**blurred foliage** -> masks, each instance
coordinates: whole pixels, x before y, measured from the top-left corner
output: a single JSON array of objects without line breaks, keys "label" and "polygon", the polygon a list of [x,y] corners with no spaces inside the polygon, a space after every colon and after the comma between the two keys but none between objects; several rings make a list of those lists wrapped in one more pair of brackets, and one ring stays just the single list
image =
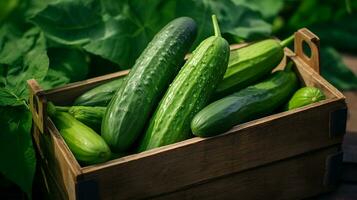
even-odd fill
[{"label": "blurred foliage", "polygon": [[356,54],[357,46],[357,1],[353,1],[347,0],[343,1],[327,0],[322,1],[318,0],[307,0],[299,1],[295,0],[285,1],[285,4],[279,15],[277,15],[273,22],[273,33],[281,38],[283,38],[301,28],[306,27],[316,34],[320,39],[321,50],[320,54],[322,76],[339,89],[344,90],[357,90],[357,77],[343,62],[342,58],[336,50],[340,52]]}]

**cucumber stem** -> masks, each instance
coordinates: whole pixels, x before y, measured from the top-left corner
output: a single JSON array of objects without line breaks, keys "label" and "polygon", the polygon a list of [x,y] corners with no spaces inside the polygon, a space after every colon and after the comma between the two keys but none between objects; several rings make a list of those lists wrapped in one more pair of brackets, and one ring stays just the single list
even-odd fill
[{"label": "cucumber stem", "polygon": [[221,34],[220,29],[218,23],[218,21],[216,15],[212,15],[212,19],[214,30],[215,36],[217,37],[221,37]]},{"label": "cucumber stem", "polygon": [[47,112],[50,117],[54,116],[56,112],[56,107],[52,102],[48,102],[47,105]]},{"label": "cucumber stem", "polygon": [[281,46],[284,47],[288,46],[293,40],[294,42],[294,34],[290,36],[281,42],[280,43]]},{"label": "cucumber stem", "polygon": [[61,106],[56,106],[56,110],[59,111],[64,112],[68,112],[68,111],[70,108],[71,107]]}]

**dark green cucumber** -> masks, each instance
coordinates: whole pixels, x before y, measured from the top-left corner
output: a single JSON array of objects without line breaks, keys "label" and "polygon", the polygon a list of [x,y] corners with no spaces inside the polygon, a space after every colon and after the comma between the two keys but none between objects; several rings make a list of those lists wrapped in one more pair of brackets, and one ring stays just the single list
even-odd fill
[{"label": "dark green cucumber", "polygon": [[287,104],[286,106],[286,110],[289,110],[297,108],[314,103],[325,99],[326,98],[323,92],[319,89],[314,87],[309,86],[307,87],[300,88],[298,91],[297,90]]},{"label": "dark green cucumber", "polygon": [[75,118],[81,122],[88,126],[98,133],[100,133],[101,129],[101,125],[103,117],[105,113],[106,107],[102,107],[96,106],[98,107],[84,106],[71,106],[70,108],[69,106],[68,113],[69,113]]},{"label": "dark green cucumber", "polygon": [[250,86],[238,92],[216,101],[210,104],[199,112],[192,121],[191,125],[191,129],[194,135],[202,137],[207,137],[219,134],[229,130],[234,126],[244,122],[268,115],[281,106],[288,100],[298,87],[298,82],[297,77],[292,70],[286,70],[284,71],[279,71],[272,73],[267,80],[252,86]]},{"label": "dark green cucumber", "polygon": [[228,67],[223,79],[217,87],[215,94],[213,98],[217,99],[238,91],[260,80],[270,74],[273,69],[280,63],[284,55],[283,48],[287,45],[293,40],[293,35],[280,43],[276,40],[272,39],[268,39],[258,42],[252,44],[242,48],[235,50],[231,51],[230,56]]},{"label": "dark green cucumber", "polygon": [[111,153],[109,147],[101,137],[93,130],[76,119],[70,114],[65,112],[57,111],[55,106],[49,102],[48,107],[48,113],[51,118],[54,122],[57,128],[71,151],[79,162],[83,164],[94,164],[104,162],[110,159]]},{"label": "dark green cucumber", "polygon": [[168,24],[156,35],[136,61],[135,65],[131,70],[124,83],[115,94],[108,106],[102,122],[102,136],[114,152],[123,152],[129,149],[134,142],[140,135],[143,131],[145,125],[149,120],[160,99],[178,72],[184,60],[184,57],[194,40],[196,33],[196,23],[190,18],[186,17],[182,17],[174,20]]},{"label": "dark green cucumber", "polygon": [[140,143],[139,152],[184,140],[191,137],[190,126],[191,120],[196,113],[206,105],[217,84],[221,81],[228,64],[229,54],[229,45],[226,40],[221,37],[218,27],[217,20],[213,17],[215,32],[215,36],[210,37],[203,41],[195,50],[183,67],[169,88],[159,105],[153,117],[150,122],[149,127],[144,137]]},{"label": "dark green cucumber", "polygon": [[80,96],[74,101],[73,105],[80,106],[107,106],[113,96],[118,89],[123,83],[124,81],[124,76],[119,78],[111,81],[100,85],[84,93]]}]

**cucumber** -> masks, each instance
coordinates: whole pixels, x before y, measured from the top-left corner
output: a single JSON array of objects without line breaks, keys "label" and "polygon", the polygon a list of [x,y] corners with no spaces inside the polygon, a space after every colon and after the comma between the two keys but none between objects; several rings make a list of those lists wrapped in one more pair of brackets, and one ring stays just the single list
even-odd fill
[{"label": "cucumber", "polygon": [[131,70],[126,80],[113,97],[107,108],[102,124],[102,136],[114,152],[123,152],[127,151],[144,130],[145,126],[152,114],[152,112],[156,107],[162,96],[178,72],[184,60],[185,55],[193,43],[196,33],[196,23],[190,18],[186,17],[182,17],[174,20],[165,26],[153,39],[142,53]]},{"label": "cucumber", "polygon": [[98,107],[84,106],[72,106],[68,109],[68,113],[78,120],[91,128],[98,133],[100,133],[101,129],[101,125],[103,117],[105,113],[106,107],[102,107],[96,106]]},{"label": "cucumber", "polygon": [[280,63],[284,55],[283,48],[289,44],[293,41],[294,37],[292,36],[280,43],[276,40],[272,39],[268,39],[258,42],[252,44],[242,48],[235,50],[231,51],[230,56],[228,67],[223,79],[217,87],[214,97],[214,99],[217,99],[238,91],[256,82],[269,75],[274,68]]},{"label": "cucumber", "polygon": [[247,121],[259,118],[259,117],[266,116],[285,103],[294,92],[298,86],[298,82],[297,77],[293,71],[287,68],[285,71],[279,71],[272,73],[267,80],[252,86],[250,86],[238,92],[216,101],[210,104],[199,112],[193,119],[191,125],[191,130],[195,136],[204,137],[214,136],[229,130],[234,126]]},{"label": "cucumber", "polygon": [[119,78],[106,83],[100,85],[86,92],[81,95],[74,101],[73,105],[78,106],[107,106],[113,96],[118,89],[122,84],[124,81],[124,77],[119,77]]},{"label": "cucumber", "polygon": [[324,94],[320,89],[313,87],[303,87],[296,91],[286,106],[286,110],[289,110],[297,108],[314,103],[325,99],[326,98]]},{"label": "cucumber", "polygon": [[190,138],[192,135],[190,131],[190,122],[195,114],[206,105],[217,84],[221,81],[228,64],[229,54],[229,45],[227,41],[221,37],[215,16],[212,16],[215,30],[215,35],[206,39],[198,46],[180,71],[178,75],[170,86],[160,103],[151,121],[143,139],[140,142],[138,151],[143,151],[184,140]]},{"label": "cucumber", "polygon": [[91,128],[98,133],[100,133],[102,120],[105,113],[106,107],[92,106],[73,106],[69,107],[61,106],[56,106],[56,110],[59,111],[63,112],[67,112],[70,114],[79,121]]},{"label": "cucumber", "polygon": [[108,145],[105,142],[96,132],[76,119],[70,114],[65,112],[57,111],[55,106],[49,102],[48,107],[48,113],[51,118],[54,122],[56,126],[69,148],[79,162],[86,165],[101,163],[109,160],[111,156],[111,152]]}]

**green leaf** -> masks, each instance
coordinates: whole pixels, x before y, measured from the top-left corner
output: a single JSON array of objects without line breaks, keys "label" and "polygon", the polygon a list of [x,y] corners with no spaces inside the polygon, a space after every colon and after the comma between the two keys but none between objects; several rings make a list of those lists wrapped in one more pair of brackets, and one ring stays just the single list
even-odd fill
[{"label": "green leaf", "polygon": [[341,57],[335,49],[330,47],[323,47],[325,48],[321,48],[321,72],[323,77],[336,87],[341,90],[353,90],[357,89],[357,76],[344,64],[342,59]]},{"label": "green leaf", "polygon": [[231,0],[237,5],[241,5],[246,6],[255,11],[257,11],[261,13],[265,20],[266,19],[271,19],[276,16],[282,9],[285,1],[281,0],[236,0]]},{"label": "green leaf", "polygon": [[120,1],[110,0],[81,0],[77,1],[65,0],[59,0],[53,3],[50,3],[47,7],[32,18],[32,21],[40,27],[46,34],[46,36],[60,44],[71,45],[80,45],[88,52],[102,57],[118,64],[123,68],[130,68],[151,39],[165,24],[177,17],[182,16],[188,16],[194,18],[199,25],[198,36],[194,46],[208,36],[212,35],[211,15],[216,14],[219,20],[222,33],[230,34],[243,39],[250,40],[269,36],[271,32],[271,26],[263,20],[260,13],[244,6],[234,4],[231,0],[220,1],[204,0],[187,0],[183,1],[167,0],[124,0]]},{"label": "green leaf", "polygon": [[63,76],[64,76],[68,77],[71,82],[82,80],[86,78],[88,73],[88,63],[86,54],[78,49],[70,48],[65,48],[61,47],[63,48],[52,48],[48,49],[48,55],[51,62],[50,63],[50,68],[59,72],[62,72]]},{"label": "green leaf", "polygon": [[260,13],[252,10],[245,6],[235,4],[229,0],[222,1],[200,0],[192,0],[188,3],[185,1],[177,1],[176,4],[175,10],[171,11],[175,13],[175,16],[187,16],[191,17],[196,20],[199,27],[197,39],[194,46],[201,42],[205,38],[212,35],[213,29],[210,16],[214,14],[217,16],[222,34],[227,33],[239,38],[246,40],[252,40],[260,38],[268,37],[271,33],[271,25],[264,21]]},{"label": "green leaf", "polygon": [[35,158],[35,154],[32,143],[30,131],[32,122],[31,119],[31,113],[23,106],[11,107],[0,107],[0,126],[2,130],[0,132],[0,158],[2,161],[0,165],[0,171],[5,177],[18,185],[28,196],[31,200],[32,187],[32,183],[35,171],[36,162]]},{"label": "green leaf", "polygon": [[340,50],[354,52],[357,50],[357,36],[356,38],[357,30],[357,23],[355,23],[357,20],[357,14],[353,14],[355,15],[350,15],[335,21],[327,23],[322,23],[309,27],[315,34],[319,36],[320,40],[326,45],[330,45]]},{"label": "green leaf", "polygon": [[118,64],[123,69],[131,68],[139,55],[156,33],[171,19],[165,18],[160,18],[161,14],[158,12],[160,4],[165,1],[159,0],[153,0],[149,3],[146,1],[138,0],[124,1],[102,0],[102,8],[107,15],[106,30],[113,34],[107,34],[103,37],[93,41],[83,46],[85,50],[91,53],[102,57]]},{"label": "green leaf", "polygon": [[50,68],[49,67],[48,72],[44,80],[40,82],[41,87],[46,90],[49,89],[57,87],[62,86],[71,82],[69,77],[66,76],[62,73],[64,72],[58,71]]},{"label": "green leaf", "polygon": [[101,4],[95,0],[79,0],[75,1],[71,0],[60,0],[49,3],[47,7],[35,15],[31,20],[45,32],[46,36],[59,43],[68,45],[83,44],[95,39],[101,38],[107,35],[111,35],[110,30],[106,30],[106,23],[101,14]]},{"label": "green leaf", "polygon": [[89,68],[87,55],[83,52],[77,49],[71,48],[66,48],[60,47],[62,48],[52,48],[48,49],[48,54],[50,61],[50,66],[47,72],[47,74],[43,81],[40,81],[40,85],[45,89],[48,89],[64,85],[68,83],[82,80],[87,77]]},{"label": "green leaf", "polygon": [[3,0],[1,1],[0,2],[0,22],[1,22],[5,19],[6,19],[7,16],[18,6],[19,0]]},{"label": "green leaf", "polygon": [[3,47],[0,53],[0,63],[2,66],[2,83],[0,91],[0,106],[17,105],[24,104],[28,97],[28,93],[26,81],[33,78],[39,81],[43,80],[47,73],[49,62],[46,52],[46,42],[43,34],[36,27],[28,31],[20,38],[15,38],[7,37],[1,40],[0,41],[3,41]]},{"label": "green leaf", "polygon": [[[326,0],[322,1],[318,0],[310,0],[306,1],[300,1],[296,8],[294,7],[293,13],[288,21],[287,26],[290,30],[294,31],[300,28],[309,26],[321,23],[329,23],[333,21],[338,20],[344,17],[348,14],[346,7],[345,1]],[[351,9],[357,9],[357,1],[351,1]]]}]

